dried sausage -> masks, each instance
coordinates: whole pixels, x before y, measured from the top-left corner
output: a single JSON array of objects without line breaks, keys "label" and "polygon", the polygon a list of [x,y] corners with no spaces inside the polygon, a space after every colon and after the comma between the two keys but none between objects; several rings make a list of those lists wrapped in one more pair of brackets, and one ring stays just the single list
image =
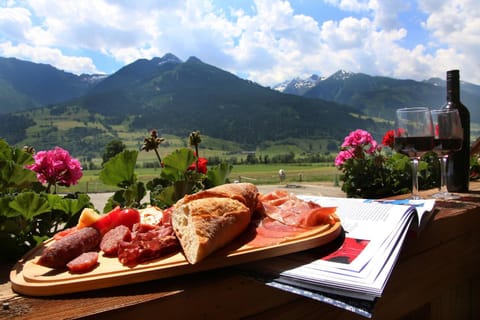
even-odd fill
[{"label": "dried sausage", "polygon": [[95,250],[98,246],[101,240],[101,234],[97,229],[90,227],[84,227],[54,242],[44,250],[37,263],[45,267],[56,268],[64,268],[67,264],[67,263],[85,252]]},{"label": "dried sausage", "polygon": [[126,226],[120,225],[109,231],[104,235],[100,243],[100,248],[106,256],[117,256],[118,252],[118,246],[121,241],[127,241],[127,242],[131,240],[131,233],[130,229]]},{"label": "dried sausage", "polygon": [[98,264],[98,253],[94,251],[89,251],[91,252],[87,252],[83,253],[79,256],[67,263],[67,267],[71,273],[85,273],[90,271],[94,269]]},{"label": "dried sausage", "polygon": [[180,245],[171,226],[167,225],[154,226],[142,224],[135,224],[131,242],[120,241],[118,252],[118,257],[121,263],[126,266],[132,267],[142,262],[154,259],[179,250],[180,249]]}]

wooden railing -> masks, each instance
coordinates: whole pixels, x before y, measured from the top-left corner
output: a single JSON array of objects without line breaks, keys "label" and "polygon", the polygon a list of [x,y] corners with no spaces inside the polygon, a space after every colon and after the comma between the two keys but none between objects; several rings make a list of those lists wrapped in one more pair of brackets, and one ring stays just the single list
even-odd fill
[{"label": "wooden railing", "polygon": [[[3,307],[0,311],[0,318],[37,319],[55,319],[91,317],[97,319],[147,319],[151,318],[174,319],[228,319],[232,318],[267,319],[366,319],[358,315],[326,304],[274,289],[241,274],[233,268],[227,268],[164,280],[159,280],[68,295],[39,298],[18,295],[12,291],[8,281],[8,271],[10,266],[3,264],[0,297]],[[437,201],[433,217],[426,228],[417,236],[408,238],[382,297],[377,301],[373,319],[480,319],[480,183],[474,181],[471,185],[471,191],[459,200]],[[422,192],[427,196],[437,190]]]}]

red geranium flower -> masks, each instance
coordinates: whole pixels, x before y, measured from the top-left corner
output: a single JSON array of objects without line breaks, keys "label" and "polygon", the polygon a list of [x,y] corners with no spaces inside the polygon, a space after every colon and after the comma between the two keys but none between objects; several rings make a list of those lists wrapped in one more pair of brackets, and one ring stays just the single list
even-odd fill
[{"label": "red geranium flower", "polygon": [[[200,157],[199,159],[198,157],[198,172],[205,174],[207,173],[207,166],[208,160],[205,158]],[[196,162],[195,160],[187,169],[188,170],[194,171],[195,170]]]},{"label": "red geranium flower", "polygon": [[394,142],[394,130],[390,130],[386,132],[382,140],[382,145],[387,146],[393,148]]}]

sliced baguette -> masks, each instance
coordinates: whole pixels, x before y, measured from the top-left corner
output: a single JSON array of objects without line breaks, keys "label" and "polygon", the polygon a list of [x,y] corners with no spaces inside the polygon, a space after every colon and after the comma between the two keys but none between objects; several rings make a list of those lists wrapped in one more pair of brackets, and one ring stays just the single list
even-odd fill
[{"label": "sliced baguette", "polygon": [[189,202],[178,203],[172,213],[172,225],[183,249],[185,255],[189,263],[193,264],[197,263],[213,252],[229,243],[246,229],[251,219],[251,210],[243,203],[235,199],[220,197],[208,197],[204,198],[191,199]]},{"label": "sliced baguette", "polygon": [[248,183],[232,183],[228,184],[225,184],[205,190],[196,193],[191,195],[187,195],[182,199],[177,202],[177,205],[181,205],[198,199],[207,198],[217,197],[222,198],[229,198],[237,200],[241,202],[251,210],[252,212],[259,209],[259,205],[261,205],[258,199],[259,197],[259,192],[257,188],[254,184]]}]

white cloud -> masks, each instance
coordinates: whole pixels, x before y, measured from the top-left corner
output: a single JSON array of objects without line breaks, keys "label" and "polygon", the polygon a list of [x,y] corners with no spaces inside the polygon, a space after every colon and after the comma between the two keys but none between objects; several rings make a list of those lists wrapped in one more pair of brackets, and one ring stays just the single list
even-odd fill
[{"label": "white cloud", "polygon": [[365,42],[368,38],[375,30],[371,22],[367,18],[357,19],[352,17],[348,17],[339,22],[333,21],[326,21],[322,26],[322,33],[321,31],[322,38],[332,51],[339,50],[359,48],[363,47]]},{"label": "white cloud", "polygon": [[370,6],[369,4],[369,0],[325,0],[323,1],[332,5],[337,6],[341,9],[346,11],[359,12],[363,11],[368,10]]},{"label": "white cloud", "polygon": [[[246,77],[265,85],[271,85],[296,76],[317,73],[328,75],[339,69],[421,80],[433,76],[443,77],[446,69],[455,68],[462,69],[462,79],[480,84],[478,58],[480,51],[480,10],[476,0],[453,0],[446,2],[442,0],[323,0],[344,14],[316,22],[314,12],[302,15],[294,11],[293,1],[277,0],[254,0],[252,10],[244,10],[237,7],[220,9],[214,0],[167,1],[163,3],[153,0],[132,1],[104,0],[58,1],[54,6],[47,0],[9,2],[0,9],[0,55],[17,57],[37,62],[50,63],[61,69],[77,73],[99,71],[94,61],[85,54],[85,50],[103,55],[104,59],[110,57],[121,64],[130,63],[139,58],[149,58],[171,52],[183,60],[193,55],[206,62]],[[412,25],[405,25],[404,18],[418,8],[422,11],[415,22],[428,33],[429,38],[405,47]]]},{"label": "white cloud", "polygon": [[[433,68],[444,70],[456,68],[461,69],[461,77],[480,84],[480,75],[478,72],[480,65],[478,58],[480,54],[480,8],[478,1],[472,0],[440,1],[424,0],[419,2],[421,7],[429,16],[423,26],[430,31],[434,39],[433,45],[437,47],[436,53],[431,62]],[[438,76],[444,76],[444,73]]]},{"label": "white cloud", "polygon": [[10,8],[0,8],[0,41],[3,37],[7,37],[16,41],[25,41],[25,35],[32,26],[30,19],[30,13],[27,9],[23,8]]},{"label": "white cloud", "polygon": [[11,57],[33,61],[39,63],[43,63],[50,64],[61,70],[78,74],[85,73],[99,73],[91,58],[86,57],[68,56],[64,55],[59,49],[44,47],[36,47],[25,44],[13,45],[9,42],[0,43],[0,51],[4,56]]},{"label": "white cloud", "polygon": [[396,29],[400,27],[399,16],[402,12],[409,9],[409,3],[405,0],[391,0],[387,1],[377,0],[373,0],[369,2],[369,7],[374,11],[375,21],[374,20],[375,25],[383,29],[388,30]]}]

